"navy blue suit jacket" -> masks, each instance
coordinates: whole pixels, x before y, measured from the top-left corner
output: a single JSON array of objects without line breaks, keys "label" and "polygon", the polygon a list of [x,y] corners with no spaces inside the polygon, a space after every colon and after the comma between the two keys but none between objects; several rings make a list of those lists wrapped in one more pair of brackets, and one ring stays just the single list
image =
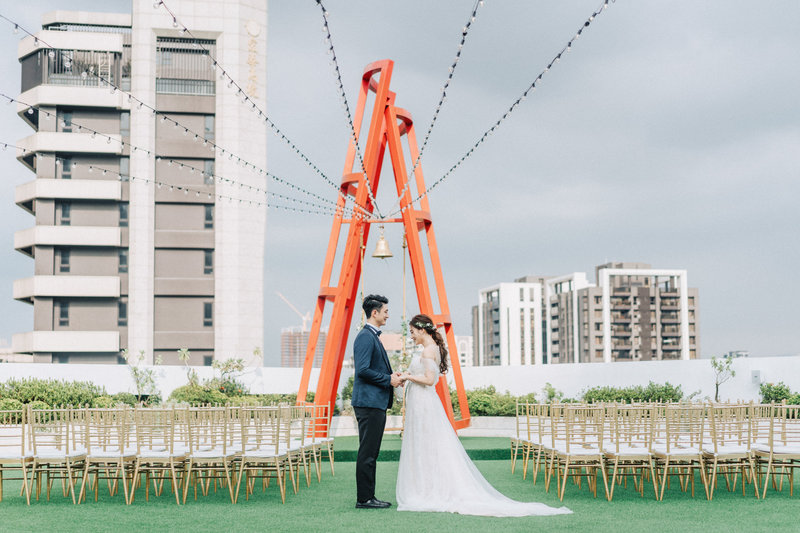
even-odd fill
[{"label": "navy blue suit jacket", "polygon": [[366,325],[357,335],[354,342],[354,361],[355,373],[351,405],[355,407],[366,407],[382,409],[387,409],[391,407],[393,402],[393,388],[391,384],[392,369],[386,352],[376,333]]}]

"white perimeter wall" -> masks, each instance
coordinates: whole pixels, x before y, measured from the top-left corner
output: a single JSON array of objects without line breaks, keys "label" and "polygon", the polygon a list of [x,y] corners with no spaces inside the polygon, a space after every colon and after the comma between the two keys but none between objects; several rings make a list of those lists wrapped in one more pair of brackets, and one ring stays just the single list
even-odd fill
[{"label": "white perimeter wall", "polygon": [[[544,386],[549,382],[568,397],[577,397],[587,388],[606,385],[615,386],[646,385],[650,381],[680,385],[686,395],[700,390],[699,398],[714,397],[714,376],[710,360],[702,360],[617,363],[591,363],[533,366],[499,367],[473,367],[461,368],[466,389],[492,385],[500,392],[508,391],[514,394],[541,393]],[[743,358],[736,359],[733,366],[736,376],[720,387],[720,399],[759,400],[759,383],[775,383],[782,381],[794,391],[800,391],[800,356],[793,357]],[[128,367],[124,365],[99,365],[8,363],[0,365],[0,382],[11,378],[31,377],[91,381],[106,388],[109,393],[136,392]],[[252,393],[289,393],[298,391],[302,368],[263,367],[249,370],[240,378],[250,389]],[[161,366],[155,367],[158,388],[165,399],[173,389],[187,383],[185,368],[178,366]],[[202,380],[212,377],[215,373],[211,367],[194,367]],[[320,369],[313,369],[308,390],[315,390]],[[340,380],[340,389],[352,373],[352,369],[345,369]],[[753,381],[753,371],[760,372],[760,381]]]}]

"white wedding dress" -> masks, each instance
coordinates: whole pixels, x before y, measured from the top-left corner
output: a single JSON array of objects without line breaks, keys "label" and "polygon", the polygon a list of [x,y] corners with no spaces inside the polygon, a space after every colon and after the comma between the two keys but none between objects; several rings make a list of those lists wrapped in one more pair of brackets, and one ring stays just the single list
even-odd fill
[{"label": "white wedding dress", "polygon": [[434,385],[428,386],[407,381],[405,387],[405,422],[396,489],[397,509],[401,511],[447,512],[483,516],[520,516],[570,514],[570,510],[565,507],[556,508],[535,502],[518,502],[503,495],[488,483],[467,455],[448,419],[434,387],[439,378],[438,363],[416,354],[408,370],[411,375],[426,376],[428,381],[435,377]]}]

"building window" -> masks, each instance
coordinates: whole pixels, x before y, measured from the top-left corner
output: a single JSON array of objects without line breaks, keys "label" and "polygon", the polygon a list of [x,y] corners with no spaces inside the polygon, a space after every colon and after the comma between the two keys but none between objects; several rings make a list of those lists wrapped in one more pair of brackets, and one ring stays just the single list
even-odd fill
[{"label": "building window", "polygon": [[215,115],[205,115],[204,124],[204,139],[210,141],[215,141]]},{"label": "building window", "polygon": [[204,302],[203,307],[204,305],[203,322],[203,326],[213,326],[213,302]]},{"label": "building window", "polygon": [[72,132],[72,121],[73,115],[72,111],[62,111],[61,115],[61,119],[60,123],[62,132]]},{"label": "building window", "polygon": [[213,362],[213,356],[211,355],[204,355],[203,358],[203,365],[206,366],[212,366]]},{"label": "building window", "polygon": [[214,225],[213,215],[214,213],[214,205],[205,205],[205,216],[204,229],[213,229]]},{"label": "building window", "polygon": [[62,301],[58,303],[58,326],[69,326],[69,306],[67,302]]},{"label": "building window", "polygon": [[120,117],[120,133],[121,137],[130,137],[130,112],[121,112]]},{"label": "building window", "polygon": [[128,203],[124,202],[119,203],[119,227],[128,227]]},{"label": "building window", "polygon": [[62,166],[61,175],[61,179],[71,179],[71,176],[73,164],[71,158],[67,157],[68,158],[61,158],[61,163],[62,161],[61,168]]},{"label": "building window", "polygon": [[119,173],[123,178],[128,179],[130,175],[130,157],[121,157],[119,163]]},{"label": "building window", "polygon": [[128,273],[128,249],[119,249],[119,256],[118,273]]},{"label": "building window", "polygon": [[208,159],[204,161],[204,184],[214,184],[215,164],[213,159]]},{"label": "building window", "polygon": [[67,249],[61,249],[59,252],[59,272],[66,273],[70,272],[70,251]]},{"label": "building window", "polygon": [[118,303],[118,326],[128,326],[127,302],[120,300]]},{"label": "building window", "polygon": [[59,225],[69,226],[71,222],[71,204],[68,202],[60,202],[60,221]]},{"label": "building window", "polygon": [[204,250],[204,274],[213,274],[213,250]]}]

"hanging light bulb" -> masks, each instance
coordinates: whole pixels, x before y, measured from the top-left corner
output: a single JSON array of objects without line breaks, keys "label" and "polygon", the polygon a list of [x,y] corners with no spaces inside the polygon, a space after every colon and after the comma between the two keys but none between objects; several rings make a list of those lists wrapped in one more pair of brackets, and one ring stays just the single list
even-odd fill
[{"label": "hanging light bulb", "polygon": [[393,255],[389,248],[388,242],[386,240],[384,236],[384,226],[381,224],[380,229],[381,234],[376,246],[376,248],[372,255],[372,257],[383,259],[393,257]]}]

